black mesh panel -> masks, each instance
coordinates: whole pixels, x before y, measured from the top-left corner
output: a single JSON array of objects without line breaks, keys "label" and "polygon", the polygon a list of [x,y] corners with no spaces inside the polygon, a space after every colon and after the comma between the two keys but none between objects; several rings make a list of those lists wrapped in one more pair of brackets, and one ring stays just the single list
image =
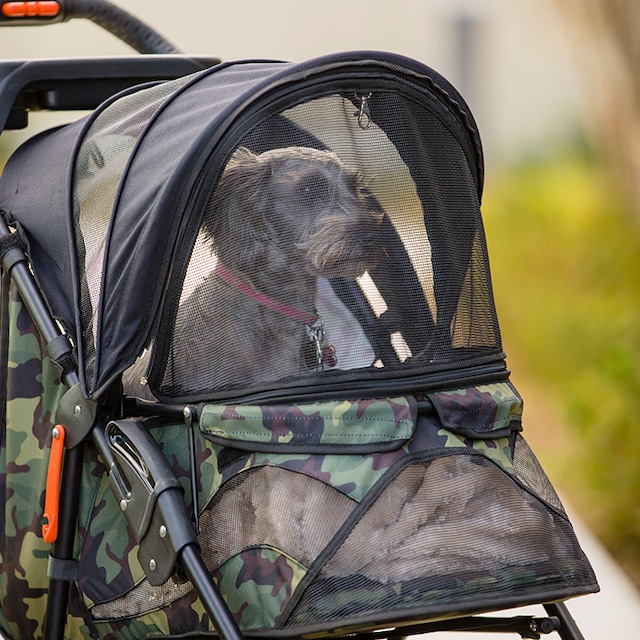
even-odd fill
[{"label": "black mesh panel", "polygon": [[437,371],[502,357],[476,189],[465,150],[449,126],[427,108],[392,90],[362,93],[354,91],[312,99],[276,114],[246,135],[228,161],[217,186],[214,177],[202,180],[203,223],[178,293],[169,293],[174,312],[158,338],[159,353],[150,378],[162,397],[200,397],[226,390],[230,393],[292,381],[320,383],[346,371],[364,378]]},{"label": "black mesh panel", "polygon": [[494,465],[483,458],[455,455],[409,466],[389,484],[310,584],[287,621],[287,626],[319,625],[326,619],[350,621],[373,619],[379,614],[414,615],[419,611],[477,611],[494,606],[498,603],[525,604],[544,594],[548,596],[591,583],[593,576],[575,539],[569,522],[523,490]]},{"label": "black mesh panel", "polygon": [[201,516],[202,539],[217,541],[203,549],[203,557],[208,566],[216,568],[224,561],[245,549],[255,546],[273,546],[307,566],[311,566],[316,558],[346,520],[356,503],[331,486],[302,474],[278,468],[268,466],[240,474],[224,485],[212,504]]},{"label": "black mesh panel", "polygon": [[112,212],[121,180],[137,141],[149,120],[168,96],[187,80],[182,78],[134,93],[118,100],[99,114],[86,134],[77,156],[73,176],[73,225],[81,284],[79,304],[84,331],[83,340],[85,379],[91,382],[95,366],[96,338],[104,265],[104,257]]}]

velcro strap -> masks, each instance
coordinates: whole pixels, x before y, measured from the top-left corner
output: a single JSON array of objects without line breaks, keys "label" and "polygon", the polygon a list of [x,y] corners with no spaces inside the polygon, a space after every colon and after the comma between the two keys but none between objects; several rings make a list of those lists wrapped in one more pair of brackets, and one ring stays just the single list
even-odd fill
[{"label": "velcro strap", "polygon": [[75,560],[65,560],[49,556],[47,574],[49,578],[61,581],[74,582],[76,578],[78,562]]},{"label": "velcro strap", "polygon": [[7,271],[10,271],[15,264],[26,259],[24,248],[25,250],[24,244],[18,233],[11,233],[9,234],[0,236],[0,257]]}]

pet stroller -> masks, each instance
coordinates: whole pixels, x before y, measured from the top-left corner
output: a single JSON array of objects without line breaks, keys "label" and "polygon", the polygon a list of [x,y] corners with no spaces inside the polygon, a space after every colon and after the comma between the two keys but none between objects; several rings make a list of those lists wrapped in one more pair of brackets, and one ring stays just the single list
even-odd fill
[{"label": "pet stroller", "polygon": [[[509,380],[495,311],[479,204],[483,182],[482,151],[474,119],[457,91],[432,69],[400,56],[372,51],[329,56],[299,64],[262,60],[222,63],[173,55],[114,60],[45,61],[4,66],[4,126],[21,126],[28,106],[93,109],[85,119],[32,137],[11,156],[0,180],[2,278],[2,384],[0,630],[10,638],[398,638],[439,630],[493,630],[533,638],[556,631],[566,640],[583,638],[563,603],[567,598],[597,591],[597,581],[554,490],[521,434],[522,400]],[[538,602],[547,610],[543,616],[490,617],[481,614]]]}]

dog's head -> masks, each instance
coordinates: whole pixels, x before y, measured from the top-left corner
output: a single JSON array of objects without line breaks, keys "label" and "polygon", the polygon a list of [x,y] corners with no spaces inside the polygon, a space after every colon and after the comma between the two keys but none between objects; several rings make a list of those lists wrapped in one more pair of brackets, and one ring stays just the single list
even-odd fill
[{"label": "dog's head", "polygon": [[334,153],[303,147],[287,147],[256,154],[240,147],[231,158],[217,186],[204,223],[205,231],[212,241],[216,254],[227,267],[246,273],[294,266],[313,276],[356,278],[376,264],[382,250],[381,228],[383,211],[367,187],[360,173],[346,166]]}]

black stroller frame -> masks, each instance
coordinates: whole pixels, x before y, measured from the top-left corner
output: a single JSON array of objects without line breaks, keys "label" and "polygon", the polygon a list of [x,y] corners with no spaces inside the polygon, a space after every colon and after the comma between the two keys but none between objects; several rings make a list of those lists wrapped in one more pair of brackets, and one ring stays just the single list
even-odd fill
[{"label": "black stroller frame", "polygon": [[[130,527],[140,547],[139,557],[151,584],[163,584],[176,572],[190,580],[220,639],[233,640],[251,636],[242,633],[201,556],[197,535],[199,526],[197,509],[188,509],[181,486],[156,441],[145,428],[119,421],[125,415],[153,416],[185,422],[192,445],[195,404],[149,403],[120,396],[95,401],[83,396],[74,351],[74,344],[53,318],[30,267],[23,236],[2,218],[0,222],[0,249],[3,273],[11,278],[38,331],[61,381],[69,389],[59,407],[53,438],[64,441],[58,516],[47,513],[48,526],[58,530],[49,561],[49,588],[44,637],[48,640],[64,639],[77,526],[80,480],[86,447],[95,447],[109,471],[111,489],[122,505]],[[27,127],[28,110],[92,110],[109,97],[134,85],[178,78],[218,64],[220,60],[181,55],[157,33],[107,2],[77,2],[58,2],[59,11],[52,15],[16,17],[13,9],[0,15],[0,24],[44,24],[77,17],[89,18],[123,39],[144,55],[115,58],[93,58],[58,61],[0,62],[0,118],[3,130]],[[379,629],[332,631],[330,638],[402,638],[437,631],[460,631],[516,634],[523,638],[537,638],[555,632],[564,640],[580,640],[584,638],[562,601],[543,603],[546,616],[487,617],[480,615],[460,615],[441,620],[404,621],[391,631],[386,624]],[[195,455],[191,455],[192,488],[197,485]],[[1,6],[38,4],[0,2]],[[366,117],[366,103],[363,99],[361,116]]]}]

